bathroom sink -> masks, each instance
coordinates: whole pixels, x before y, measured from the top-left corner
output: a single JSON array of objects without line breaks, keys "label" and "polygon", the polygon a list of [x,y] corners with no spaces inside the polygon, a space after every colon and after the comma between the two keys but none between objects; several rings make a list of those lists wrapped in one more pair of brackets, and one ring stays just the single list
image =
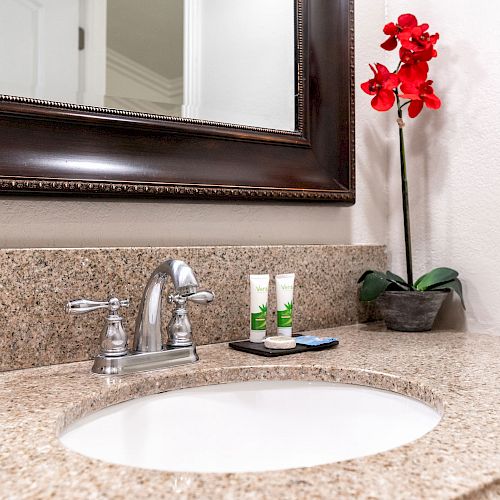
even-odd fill
[{"label": "bathroom sink", "polygon": [[180,472],[256,472],[313,466],[367,456],[398,447],[418,439],[436,426],[441,418],[438,412],[420,401],[391,392],[361,386],[319,382],[279,381],[256,381],[185,389],[144,397],[112,406],[81,419],[65,430],[60,439],[66,447],[87,456],[113,463],[150,469]]}]

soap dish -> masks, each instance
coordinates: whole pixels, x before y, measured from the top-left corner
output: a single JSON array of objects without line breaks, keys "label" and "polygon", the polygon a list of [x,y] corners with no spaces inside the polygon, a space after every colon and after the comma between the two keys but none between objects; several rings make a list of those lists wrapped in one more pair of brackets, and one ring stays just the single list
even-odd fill
[{"label": "soap dish", "polygon": [[[266,348],[263,343],[261,344],[253,343],[249,341],[236,341],[228,343],[230,347],[236,350],[266,357],[275,357],[295,354],[312,351],[320,351],[335,347],[340,343],[336,340],[330,343],[316,346],[310,346],[297,344],[296,348],[280,350]],[[301,334],[294,334],[293,337],[303,336]]]}]

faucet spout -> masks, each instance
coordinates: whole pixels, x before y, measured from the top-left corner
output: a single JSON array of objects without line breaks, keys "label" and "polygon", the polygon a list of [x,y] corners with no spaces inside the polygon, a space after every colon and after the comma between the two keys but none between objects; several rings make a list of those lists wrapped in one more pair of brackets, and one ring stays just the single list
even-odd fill
[{"label": "faucet spout", "polygon": [[198,283],[192,269],[184,262],[180,260],[166,260],[155,269],[150,278],[144,291],[136,322],[133,350],[138,353],[155,352],[162,351],[161,322],[162,300],[164,287],[168,277],[170,277],[175,293],[182,296],[196,293],[198,287]]}]

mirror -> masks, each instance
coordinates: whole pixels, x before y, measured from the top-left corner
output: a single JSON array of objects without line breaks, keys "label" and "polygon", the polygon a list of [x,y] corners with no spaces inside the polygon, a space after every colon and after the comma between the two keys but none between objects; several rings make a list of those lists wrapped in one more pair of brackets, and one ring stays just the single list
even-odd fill
[{"label": "mirror", "polygon": [[267,200],[329,202],[351,205],[355,202],[354,0],[1,0],[3,9],[0,21],[0,65],[0,192],[25,195],[31,193],[76,196],[106,196],[263,201]]},{"label": "mirror", "polygon": [[2,15],[0,19],[0,94],[157,115],[289,131],[296,131],[295,22],[295,0],[2,0]]}]

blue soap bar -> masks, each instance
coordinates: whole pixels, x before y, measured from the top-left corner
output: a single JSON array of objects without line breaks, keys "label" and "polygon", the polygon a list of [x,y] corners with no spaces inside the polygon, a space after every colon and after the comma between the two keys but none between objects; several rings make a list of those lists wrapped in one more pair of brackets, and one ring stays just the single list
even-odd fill
[{"label": "blue soap bar", "polygon": [[322,345],[329,344],[333,342],[338,342],[338,338],[324,338],[313,336],[301,336],[295,338],[297,344],[309,346],[317,346]]}]

